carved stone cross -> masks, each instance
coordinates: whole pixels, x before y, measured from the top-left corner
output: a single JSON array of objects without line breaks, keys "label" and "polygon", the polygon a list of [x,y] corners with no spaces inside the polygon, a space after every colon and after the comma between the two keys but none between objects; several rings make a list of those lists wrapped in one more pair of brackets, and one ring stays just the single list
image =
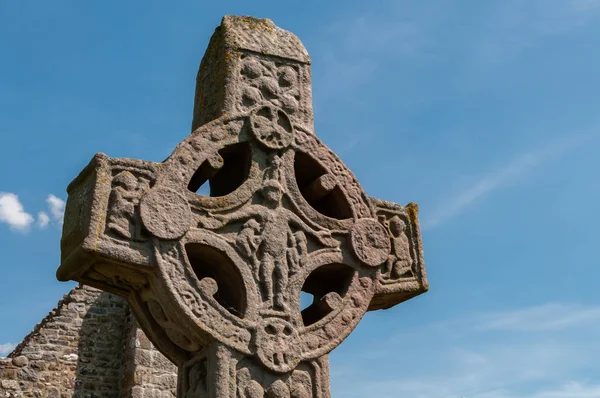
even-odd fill
[{"label": "carved stone cross", "polygon": [[[402,206],[368,197],[352,173],[313,133],[310,58],[299,39],[266,19],[226,16],[214,34],[198,71],[192,134],[181,142],[163,163],[111,158],[99,153],[70,185],[61,245],[62,263],[57,273],[58,280],[76,280],[126,297],[144,331],[159,350],[179,367],[178,398],[329,397],[328,353],[347,337],[367,311],[388,308],[427,291],[416,205]],[[313,303],[301,311],[300,292],[314,295]],[[200,195],[202,185],[210,186],[210,195]]]}]

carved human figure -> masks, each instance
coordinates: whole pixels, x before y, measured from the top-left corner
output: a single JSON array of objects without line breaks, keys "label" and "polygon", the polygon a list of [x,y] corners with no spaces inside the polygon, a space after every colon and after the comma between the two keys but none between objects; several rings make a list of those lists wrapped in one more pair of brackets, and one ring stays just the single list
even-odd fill
[{"label": "carved human figure", "polygon": [[206,379],[207,375],[206,370],[206,362],[199,362],[192,366],[189,371],[189,375],[188,379],[189,385],[188,389],[186,393],[188,397],[201,398],[207,396],[207,392]]},{"label": "carved human figure", "polygon": [[307,240],[305,235],[302,231],[298,231],[294,233],[290,230],[288,232],[288,241],[287,258],[290,274],[294,274],[298,272],[302,265],[302,261],[308,253],[307,246]]},{"label": "carved human figure", "polygon": [[128,171],[122,171],[113,178],[112,183],[113,188],[110,195],[109,212],[107,216],[107,227],[108,229],[126,239],[137,239],[140,237],[139,224],[135,222],[136,209],[140,196],[147,187],[146,181],[141,181]]},{"label": "carved human figure", "polygon": [[391,234],[392,244],[392,254],[387,261],[387,269],[391,278],[411,277],[413,276],[412,267],[412,261],[410,255],[410,244],[408,238],[405,233],[405,223],[399,216],[394,216],[389,221],[389,229]]},{"label": "carved human figure", "polygon": [[230,222],[252,218],[260,220],[262,227],[261,240],[258,250],[260,262],[260,268],[259,273],[266,304],[274,309],[283,310],[287,308],[284,297],[285,290],[287,286],[289,270],[287,262],[288,237],[287,233],[291,225],[311,233],[321,244],[331,247],[336,246],[340,243],[332,239],[328,230],[317,230],[305,222],[292,212],[281,205],[284,190],[280,183],[272,179],[266,179],[260,192],[264,200],[262,204],[245,207],[227,215],[214,215],[215,219],[219,221],[224,225]]},{"label": "carved human figure", "polygon": [[269,168],[265,171],[265,176],[263,177],[267,180],[281,181],[280,174],[280,170],[282,162],[281,158],[277,155],[274,155],[270,162]]},{"label": "carved human figure", "polygon": [[248,259],[252,268],[255,279],[259,280],[259,266],[256,254],[260,241],[260,224],[254,219],[252,218],[244,223],[241,230],[236,239],[236,246],[238,250],[244,257]]}]

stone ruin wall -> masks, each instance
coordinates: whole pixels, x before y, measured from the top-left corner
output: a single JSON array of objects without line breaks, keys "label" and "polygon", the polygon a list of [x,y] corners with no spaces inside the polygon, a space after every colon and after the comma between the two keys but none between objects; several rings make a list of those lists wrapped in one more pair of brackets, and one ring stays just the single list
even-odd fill
[{"label": "stone ruin wall", "polygon": [[136,323],[125,300],[120,297],[86,286],[78,286],[61,299],[56,308],[34,328],[32,332],[19,344],[7,358],[0,358],[0,398],[21,397],[65,398],[70,397],[94,398],[99,397],[171,398],[176,396],[177,368],[155,349]]}]

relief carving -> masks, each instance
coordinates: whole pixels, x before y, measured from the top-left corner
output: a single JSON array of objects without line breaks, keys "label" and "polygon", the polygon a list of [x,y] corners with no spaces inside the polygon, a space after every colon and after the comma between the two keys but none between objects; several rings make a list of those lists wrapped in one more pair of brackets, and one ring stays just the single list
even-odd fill
[{"label": "relief carving", "polygon": [[299,334],[296,328],[288,322],[279,318],[265,318],[257,334],[257,354],[261,362],[270,368],[280,372],[287,372],[293,370],[299,361],[299,351],[300,347],[298,343]]},{"label": "relief carving", "polygon": [[288,239],[287,260],[290,274],[295,274],[300,271],[306,258],[308,254],[307,239],[305,234],[301,231],[292,232],[291,228],[288,232]]},{"label": "relief carving", "polygon": [[264,398],[264,390],[260,384],[256,381],[252,380],[251,379],[245,387],[244,390],[240,395],[241,398]]},{"label": "relief carving", "polygon": [[[318,364],[313,364],[316,369],[310,369],[310,366],[302,365],[302,370],[296,369],[288,375],[283,376],[271,375],[263,375],[263,377],[255,378],[252,371],[252,364],[244,362],[244,366],[237,370],[237,392],[236,397],[241,398],[309,398],[313,397],[313,387],[318,381],[320,375],[316,375],[319,368]],[[323,396],[318,395],[319,398]]]},{"label": "relief carving", "polygon": [[106,283],[111,286],[124,289],[128,289],[139,290],[145,287],[148,283],[147,277],[135,271],[124,272],[113,265],[108,263],[97,263],[92,270],[87,273],[86,276],[94,280]]},{"label": "relief carving", "polygon": [[390,246],[391,250],[389,255],[385,262],[385,266],[381,269],[381,276],[386,280],[390,281],[406,279],[414,279],[416,270],[415,255],[412,248],[410,239],[412,239],[411,226],[407,216],[404,212],[378,211],[378,213],[378,218],[380,223],[389,234]]},{"label": "relief carving", "polygon": [[166,313],[162,305],[156,299],[149,299],[146,304],[149,311],[153,318],[164,330],[169,339],[176,345],[185,350],[192,352],[199,350],[200,346],[194,342],[180,330],[179,326],[174,322],[170,318]]},{"label": "relief carving", "polygon": [[398,216],[393,216],[388,222],[388,227],[391,238],[392,255],[387,259],[385,273],[393,279],[404,278],[410,278],[414,277],[413,268],[413,262],[410,255],[410,246],[406,231],[407,227],[404,221]]},{"label": "relief carving", "polygon": [[313,383],[310,374],[306,371],[300,370],[296,370],[292,373],[291,380],[291,395],[290,393],[291,398],[310,398],[313,396],[312,391],[312,387]]},{"label": "relief carving", "polygon": [[118,236],[119,238],[137,241],[146,239],[142,234],[141,225],[139,221],[139,202],[142,195],[149,187],[149,181],[144,178],[134,176],[130,171],[122,171],[113,177],[112,184],[112,188],[109,200],[109,210],[107,216],[107,229]]},{"label": "relief carving", "polygon": [[267,398],[290,398],[290,392],[288,386],[281,380],[277,380],[267,389]]},{"label": "relief carving", "polygon": [[[300,265],[301,255],[306,253],[306,238],[302,232],[294,234],[291,230],[292,226],[310,234],[325,247],[335,247],[340,244],[331,237],[331,233],[325,229],[317,230],[304,221],[296,214],[282,205],[282,200],[285,194],[284,189],[278,180],[281,174],[279,170],[281,160],[276,155],[271,162],[271,166],[265,173],[265,179],[259,192],[261,199],[260,204],[252,204],[241,208],[225,215],[212,214],[217,223],[210,226],[216,229],[221,228],[233,222],[244,221],[244,225],[236,240],[239,249],[254,266],[254,275],[258,277],[256,281],[260,283],[265,307],[284,312],[287,308],[285,297],[286,289],[291,270],[295,271]],[[290,235],[294,237],[293,246],[290,246]],[[290,264],[290,258],[296,262]]]},{"label": "relief carving", "polygon": [[247,110],[257,105],[263,103],[269,103],[277,107],[282,109],[289,114],[293,115],[298,111],[301,98],[301,93],[299,87],[299,69],[298,65],[290,65],[266,59],[259,59],[253,56],[245,56],[242,61],[240,72],[244,87],[242,93],[241,103]]},{"label": "relief carving", "polygon": [[187,381],[188,385],[186,392],[186,398],[208,398],[207,377],[207,362],[205,359],[197,362],[189,368],[188,373]]},{"label": "relief carving", "polygon": [[270,149],[282,149],[290,145],[293,140],[293,130],[291,122],[287,114],[283,111],[277,108],[270,106],[263,106],[252,111],[250,126],[251,124],[251,130],[254,136],[261,144]]},{"label": "relief carving", "polygon": [[260,268],[257,254],[261,241],[261,226],[257,220],[253,218],[251,218],[244,223],[242,229],[236,239],[236,246],[241,255],[248,260],[249,264],[252,268],[254,277],[257,282],[260,278]]}]

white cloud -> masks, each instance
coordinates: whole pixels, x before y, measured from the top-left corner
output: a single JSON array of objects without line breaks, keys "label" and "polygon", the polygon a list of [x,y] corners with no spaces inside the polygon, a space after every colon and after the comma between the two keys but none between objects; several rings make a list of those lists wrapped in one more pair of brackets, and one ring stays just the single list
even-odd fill
[{"label": "white cloud", "polygon": [[600,307],[589,307],[573,305],[557,304],[549,304],[500,313],[492,315],[482,315],[481,322],[478,327],[479,330],[492,330],[522,332],[545,331],[553,331],[562,330],[574,327],[596,328],[600,327]]},{"label": "white cloud", "polygon": [[55,221],[61,223],[63,219],[64,215],[65,207],[65,201],[59,198],[52,194],[47,197],[46,201],[48,205],[50,213]]},{"label": "white cloud", "polygon": [[50,215],[45,211],[38,212],[37,217],[37,223],[35,217],[29,213],[25,211],[24,207],[19,200],[18,196],[14,193],[0,192],[0,222],[8,224],[11,229],[23,232],[27,232],[35,221],[38,228],[43,229],[47,227],[52,220],[57,223],[62,224],[65,208],[65,201],[52,194],[48,195],[46,199]]},{"label": "white cloud", "polygon": [[20,202],[17,195],[10,193],[4,193],[0,192],[0,222],[4,222],[8,224],[12,230],[27,231],[34,220],[33,216],[25,211],[23,206]]},{"label": "white cloud", "polygon": [[43,212],[39,212],[37,218],[37,223],[38,227],[42,229],[46,228],[50,221],[50,218],[47,213]]},{"label": "white cloud", "polygon": [[0,357],[3,357],[10,353],[16,346],[15,344],[11,343],[7,343],[3,344],[0,344]]}]

